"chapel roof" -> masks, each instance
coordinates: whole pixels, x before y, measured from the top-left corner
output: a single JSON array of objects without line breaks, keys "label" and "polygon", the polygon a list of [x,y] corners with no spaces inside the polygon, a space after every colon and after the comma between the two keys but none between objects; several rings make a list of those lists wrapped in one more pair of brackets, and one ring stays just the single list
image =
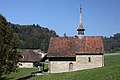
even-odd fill
[{"label": "chapel roof", "polygon": [[50,43],[48,50],[48,57],[75,57],[77,53],[78,54],[103,54],[104,52],[103,37],[101,36],[84,36],[84,38],[80,39],[77,37],[52,37]]}]

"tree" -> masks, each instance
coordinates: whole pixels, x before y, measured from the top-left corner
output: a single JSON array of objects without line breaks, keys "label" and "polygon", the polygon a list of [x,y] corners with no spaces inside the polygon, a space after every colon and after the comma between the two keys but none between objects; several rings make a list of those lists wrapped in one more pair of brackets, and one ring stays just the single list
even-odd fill
[{"label": "tree", "polygon": [[12,27],[10,26],[5,18],[6,17],[3,17],[0,13],[0,78],[3,73],[8,74],[11,72],[16,71],[17,65],[19,58],[19,53],[17,51],[18,38],[14,32],[13,31]]},{"label": "tree", "polygon": [[106,36],[104,39],[104,43],[106,53],[107,52],[111,52],[112,53],[113,52],[120,51],[120,33],[116,33],[118,34],[114,34],[114,36],[111,36],[107,38]]},{"label": "tree", "polygon": [[19,36],[20,40],[20,42],[18,48],[23,49],[40,49],[44,51],[45,52],[47,52],[49,46],[50,38],[53,37],[57,36],[56,32],[53,30],[49,30],[48,28],[44,28],[44,27],[37,25],[39,24],[35,25],[36,24],[30,25],[20,25],[16,24],[18,25],[10,23],[9,24],[13,27],[13,31]]}]

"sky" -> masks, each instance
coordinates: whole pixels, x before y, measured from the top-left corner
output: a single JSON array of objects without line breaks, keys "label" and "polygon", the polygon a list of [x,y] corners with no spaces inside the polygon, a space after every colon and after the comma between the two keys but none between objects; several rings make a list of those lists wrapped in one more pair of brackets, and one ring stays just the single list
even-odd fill
[{"label": "sky", "polygon": [[61,36],[63,36],[65,32],[67,36],[73,36],[77,35],[77,30],[79,23],[80,17],[80,4],[82,7],[82,11],[83,25],[85,29],[85,35],[88,36],[106,36],[108,37],[120,32],[120,0],[0,0],[0,13],[6,17],[7,21],[16,24],[26,25],[31,24],[38,24],[44,27],[46,27],[52,30],[55,30],[58,35]]}]

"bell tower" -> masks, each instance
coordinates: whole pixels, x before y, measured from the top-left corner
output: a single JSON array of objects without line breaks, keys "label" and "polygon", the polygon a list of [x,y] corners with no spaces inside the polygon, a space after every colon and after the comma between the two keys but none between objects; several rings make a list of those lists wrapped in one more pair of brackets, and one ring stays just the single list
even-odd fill
[{"label": "bell tower", "polygon": [[84,36],[84,32],[85,30],[83,26],[82,19],[82,8],[80,6],[80,22],[77,30],[78,32],[78,36]]}]

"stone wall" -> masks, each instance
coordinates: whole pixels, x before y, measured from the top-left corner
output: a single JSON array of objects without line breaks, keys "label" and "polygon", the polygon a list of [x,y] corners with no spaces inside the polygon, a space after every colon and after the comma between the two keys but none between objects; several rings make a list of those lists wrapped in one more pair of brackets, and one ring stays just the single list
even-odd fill
[{"label": "stone wall", "polygon": [[[78,70],[86,69],[93,68],[100,67],[104,66],[104,59],[103,55],[76,55],[76,61],[75,66],[76,64],[75,69]],[[89,59],[90,59],[90,60],[89,61]]]},{"label": "stone wall", "polygon": [[[71,63],[73,63],[73,66],[75,66],[74,63],[75,65],[75,60],[74,62],[72,61],[50,61],[49,64],[49,73],[57,73],[66,72],[73,71],[69,69],[70,62]],[[73,68],[74,71],[74,67]]]},{"label": "stone wall", "polygon": [[66,72],[80,70],[84,69],[88,69],[93,68],[100,67],[104,66],[104,56],[102,55],[76,55],[76,61],[50,61],[49,64],[49,72],[52,73],[57,73]]}]

